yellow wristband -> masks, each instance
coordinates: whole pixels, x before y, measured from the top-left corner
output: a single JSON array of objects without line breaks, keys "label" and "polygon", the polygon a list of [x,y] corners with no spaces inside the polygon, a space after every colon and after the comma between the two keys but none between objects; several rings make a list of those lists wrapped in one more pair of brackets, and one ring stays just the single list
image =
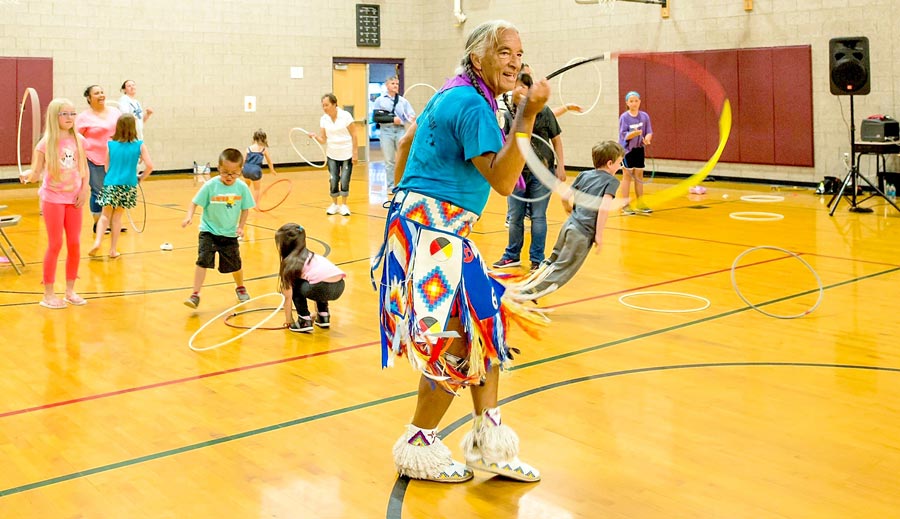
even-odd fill
[{"label": "yellow wristband", "polygon": [[520,132],[516,132],[515,135],[518,138],[530,138],[530,136],[528,133]]}]

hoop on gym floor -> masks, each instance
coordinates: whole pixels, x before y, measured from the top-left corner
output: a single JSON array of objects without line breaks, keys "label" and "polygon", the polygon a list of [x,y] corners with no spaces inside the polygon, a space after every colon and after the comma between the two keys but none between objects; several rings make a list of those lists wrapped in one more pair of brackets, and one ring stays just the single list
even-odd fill
[{"label": "hoop on gym floor", "polygon": [[[809,314],[818,308],[821,303],[824,296],[824,287],[821,279],[812,266],[797,254],[788,250],[774,246],[757,246],[746,250],[737,256],[732,265],[731,270],[731,279],[734,290],[743,302],[753,309],[765,315],[780,319],[792,319],[802,317]],[[755,250],[774,250],[788,254],[799,260],[813,275],[817,281],[819,292],[819,297],[813,306],[804,312],[799,314],[785,316],[771,313],[766,311],[750,302],[742,293],[737,285],[735,272],[738,264],[742,257]]]}]

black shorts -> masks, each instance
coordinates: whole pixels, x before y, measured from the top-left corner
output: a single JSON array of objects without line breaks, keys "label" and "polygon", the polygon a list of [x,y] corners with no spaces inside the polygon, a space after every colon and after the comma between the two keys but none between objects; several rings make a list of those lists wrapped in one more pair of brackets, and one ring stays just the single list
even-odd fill
[{"label": "black shorts", "polygon": [[239,243],[236,237],[229,237],[217,235],[203,231],[199,235],[198,259],[196,265],[202,268],[211,269],[215,267],[215,257],[218,252],[219,260],[218,271],[223,274],[235,272],[241,270],[242,266],[239,247]]},{"label": "black shorts", "polygon": [[645,152],[644,147],[638,147],[633,149],[625,155],[622,167],[625,169],[643,169],[645,166]]}]

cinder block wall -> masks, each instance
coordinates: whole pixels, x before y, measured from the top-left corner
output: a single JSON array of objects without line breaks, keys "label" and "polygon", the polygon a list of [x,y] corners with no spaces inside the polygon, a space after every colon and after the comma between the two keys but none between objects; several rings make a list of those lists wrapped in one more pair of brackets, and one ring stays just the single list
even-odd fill
[{"label": "cinder block wall", "polygon": [[[865,35],[871,40],[872,94],[855,98],[857,121],[872,113],[896,114],[900,89],[900,62],[891,44],[900,38],[900,11],[895,0],[754,0],[754,10],[746,13],[743,0],[670,0],[670,19],[661,19],[659,6],[618,1],[610,13],[597,5],[580,5],[571,0],[462,0],[468,20],[461,26],[455,22],[452,0],[366,0],[382,7],[382,47],[361,49],[355,46],[355,1],[333,0],[326,2],[219,0],[212,2],[164,0],[141,2],[134,0],[10,0],[0,3],[0,55],[53,57],[55,96],[72,98],[81,110],[87,107],[80,93],[89,83],[103,84],[110,99],[119,99],[118,87],[126,78],[137,81],[139,100],[156,112],[145,128],[146,141],[159,170],[187,169],[193,160],[214,161],[218,151],[227,146],[246,147],[253,130],[262,126],[269,134],[275,162],[298,162],[286,138],[291,126],[315,127],[321,114],[319,97],[330,90],[332,56],[406,58],[406,85],[422,82],[438,86],[451,74],[460,57],[468,31],[487,19],[505,18],[521,28],[527,61],[540,73],[548,73],[573,58],[609,51],[672,51],[812,44],[815,145],[815,168],[765,167],[737,164],[720,164],[715,173],[724,176],[809,182],[842,172],[841,154],[849,150],[849,98],[828,93],[828,41],[831,37]],[[561,118],[567,163],[587,167],[593,142],[615,136],[618,115],[617,65],[613,62],[579,69],[562,80],[565,101],[591,105],[600,86],[601,92],[596,108],[586,116],[565,115]],[[701,163],[658,160],[657,169],[690,173]],[[243,112],[244,95],[257,96],[257,112]],[[304,66],[304,79],[289,79],[290,66]],[[420,107],[429,91],[417,88],[412,100]],[[0,178],[15,178],[15,167],[2,167]],[[559,82],[555,80],[553,104],[561,103]],[[896,158],[888,166],[897,171]]]}]

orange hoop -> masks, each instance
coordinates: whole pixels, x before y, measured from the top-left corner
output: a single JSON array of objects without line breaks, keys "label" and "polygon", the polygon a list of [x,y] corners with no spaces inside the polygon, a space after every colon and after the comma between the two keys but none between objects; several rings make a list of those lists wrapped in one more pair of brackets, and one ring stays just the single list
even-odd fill
[{"label": "orange hoop", "polygon": [[[292,183],[290,179],[284,178],[277,180],[261,191],[257,204],[257,209],[261,212],[268,212],[280,206],[288,198],[292,191]],[[269,208],[263,208],[260,203],[271,187],[283,182],[288,182],[288,189],[283,198]]]}]

